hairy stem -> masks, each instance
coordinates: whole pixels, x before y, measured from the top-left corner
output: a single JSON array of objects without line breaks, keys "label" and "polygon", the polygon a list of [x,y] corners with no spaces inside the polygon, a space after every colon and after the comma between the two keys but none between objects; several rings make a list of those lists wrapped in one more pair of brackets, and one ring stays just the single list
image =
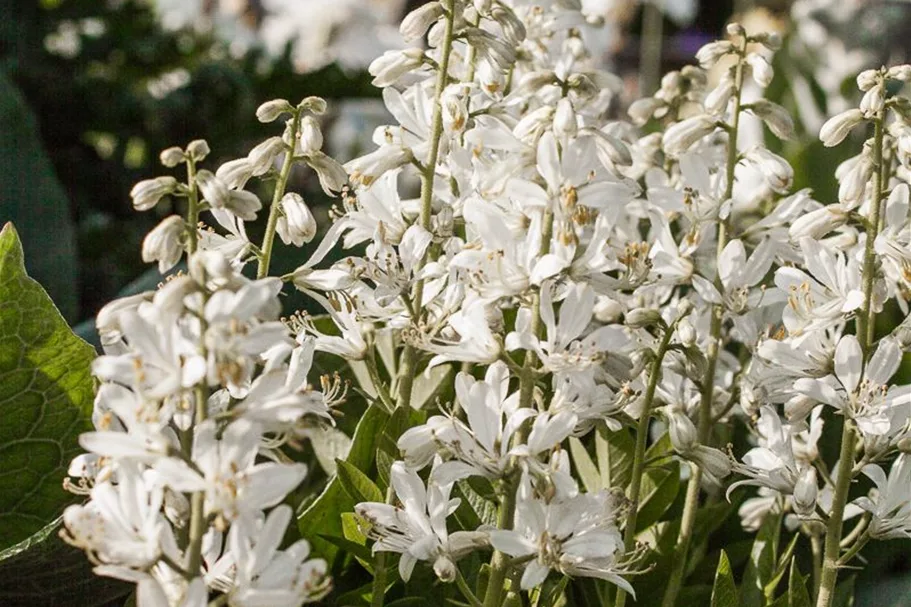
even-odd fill
[{"label": "hairy stem", "polygon": [[197,228],[199,221],[200,207],[199,202],[198,189],[196,181],[196,168],[195,159],[189,154],[186,162],[187,168],[188,192],[187,223],[188,227],[187,236],[187,250],[189,254],[195,253],[198,242],[198,237]]},{"label": "hairy stem", "polygon": [[[490,560],[491,571],[484,599],[484,607],[501,607],[503,588],[511,558],[496,549]],[[538,364],[538,358],[534,351],[526,350],[522,372],[520,376],[519,401],[519,408],[527,408],[532,406],[536,378],[533,370]],[[499,508],[497,529],[511,529],[513,525],[517,486],[516,482],[509,482],[504,490]],[[539,255],[543,256],[549,252],[553,231],[554,214],[552,208],[548,207],[544,214]],[[533,335],[537,335],[541,332],[540,293],[536,292],[533,296],[530,330]],[[515,433],[514,441],[518,444],[525,440],[526,430],[524,426]]]},{"label": "hairy stem", "polygon": [[[824,556],[816,607],[831,607],[837,582],[843,525],[843,516],[854,472],[854,450],[857,437],[851,420],[846,417],[842,437],[839,465],[831,511],[826,530]],[[871,353],[874,338],[875,322],[874,306],[872,301],[876,258],[874,244],[879,228],[883,189],[885,182],[885,168],[883,162],[883,145],[884,133],[883,116],[881,111],[874,119],[874,184],[870,215],[866,228],[866,241],[862,274],[864,304],[857,322],[857,336],[864,354],[864,370]]]},{"label": "hairy stem", "polygon": [[[693,476],[689,479],[680,530],[678,535],[671,574],[662,602],[662,607],[674,607],[683,581],[696,515],[699,505],[700,485],[703,473],[701,466],[693,465]],[[706,370],[702,380],[698,425],[698,439],[700,444],[707,443],[711,433],[715,374],[721,346],[724,308],[723,304],[713,306],[708,347]],[[735,170],[738,158],[737,141],[739,130],[744,71],[743,66],[746,50],[746,40],[744,37],[738,52],[738,60],[735,71],[732,123],[729,132],[726,169],[726,185],[722,204],[731,199],[733,192]],[[720,259],[722,253],[728,242],[728,220],[719,218],[717,238],[716,259]],[[724,288],[719,272],[716,268],[715,287],[723,296]]]},{"label": "hairy stem", "polygon": [[[419,219],[420,224],[424,229],[430,231],[432,224],[432,211],[433,185],[443,131],[442,108],[441,97],[447,83],[451,53],[454,38],[455,4],[454,0],[444,0],[443,5],[446,12],[446,20],[443,40],[441,44],[441,55],[434,94],[434,101],[430,135],[430,149],[427,161],[423,168],[420,199],[421,203]],[[413,346],[406,344],[402,352],[398,385],[397,406],[410,406],[414,379],[416,373],[417,353]],[[413,323],[419,323],[421,317],[424,283],[421,278],[416,283],[412,294]],[[416,265],[415,274],[426,264],[428,253],[426,252]]]},{"label": "hairy stem", "polygon": [[297,109],[294,113],[291,128],[291,140],[282,165],[273,195],[266,227],[262,243],[257,271],[257,278],[260,279],[268,276],[277,225],[280,214],[280,203],[284,196],[291,170],[293,165],[297,139],[298,138],[303,110]]},{"label": "hairy stem", "polygon": [[[630,504],[624,535],[624,547],[627,554],[635,548],[636,527],[645,456],[648,428],[651,417],[651,411],[658,382],[661,374],[662,364],[674,333],[674,325],[666,328],[651,368],[649,379],[644,398],[643,410],[638,421],[629,498]],[[619,588],[615,607],[624,607],[628,593]]]}]

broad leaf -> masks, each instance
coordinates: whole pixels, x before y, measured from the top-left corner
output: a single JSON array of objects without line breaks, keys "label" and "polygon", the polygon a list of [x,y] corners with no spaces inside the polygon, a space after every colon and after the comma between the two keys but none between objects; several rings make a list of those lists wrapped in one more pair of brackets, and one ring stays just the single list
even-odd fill
[{"label": "broad leaf", "polygon": [[599,427],[595,436],[598,467],[601,474],[602,486],[613,488],[625,488],[630,483],[635,445],[631,434],[624,428],[613,432],[603,427]]},{"label": "broad leaf", "polygon": [[769,514],[765,519],[754,541],[741,588],[741,607],[763,607],[766,601],[764,592],[766,585],[774,578],[781,523],[781,515]]},{"label": "broad leaf", "polygon": [[0,461],[4,462],[0,480],[0,551],[24,540],[55,519],[74,498],[61,487],[70,460],[81,451],[76,441],[80,433],[91,429],[93,389],[90,367],[94,354],[93,348],[74,335],[41,286],[26,274],[21,245],[12,224],[7,223],[0,234]]},{"label": "broad leaf", "polygon": [[738,596],[736,584],[733,577],[730,562],[724,550],[722,550],[720,556],[716,572],[711,601],[711,607],[737,607],[738,603]]},{"label": "broad leaf", "polygon": [[805,577],[801,575],[797,566],[796,557],[791,562],[788,593],[789,601],[789,607],[812,607],[812,602],[807,587]]},{"label": "broad leaf", "polygon": [[637,533],[646,529],[660,519],[675,501],[680,489],[680,472],[678,463],[674,462],[667,471],[663,470],[651,470],[646,473],[643,479],[643,489],[642,494],[646,496],[641,500],[636,527]]},{"label": "broad leaf", "polygon": [[336,459],[338,478],[345,490],[351,498],[359,502],[378,502],[382,503],[384,499],[383,495],[374,482],[356,467],[344,460]]},{"label": "broad leaf", "polygon": [[[331,562],[337,552],[337,548],[319,536],[326,535],[343,537],[341,513],[351,511],[356,503],[344,490],[338,476],[332,478],[323,491],[304,511],[298,518],[298,527],[302,535],[312,543],[315,552]],[[368,469],[372,463],[376,440],[379,433],[388,416],[377,408],[371,407],[365,413],[358,424],[346,462],[359,469]]]},{"label": "broad leaf", "polygon": [[577,437],[570,437],[569,442],[570,453],[578,477],[582,482],[588,492],[595,493],[604,488],[601,475],[598,468],[594,463],[585,446]]}]

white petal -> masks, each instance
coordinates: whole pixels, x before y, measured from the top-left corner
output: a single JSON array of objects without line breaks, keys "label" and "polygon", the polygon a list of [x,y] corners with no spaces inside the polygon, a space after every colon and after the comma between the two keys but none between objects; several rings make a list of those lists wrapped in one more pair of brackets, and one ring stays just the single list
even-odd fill
[{"label": "white petal", "polygon": [[835,355],[835,368],[836,376],[845,388],[848,393],[853,393],[856,389],[860,381],[861,373],[863,362],[863,354],[857,338],[853,335],[842,336],[836,348]]}]

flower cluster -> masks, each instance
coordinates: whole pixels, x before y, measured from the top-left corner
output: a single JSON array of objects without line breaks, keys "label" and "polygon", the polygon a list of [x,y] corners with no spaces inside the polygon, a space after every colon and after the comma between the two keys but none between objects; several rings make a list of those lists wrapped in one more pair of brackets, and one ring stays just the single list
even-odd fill
[{"label": "flower cluster", "polygon": [[[705,45],[692,65],[664,76],[659,92],[630,106],[632,122],[659,126],[644,136],[633,124],[611,119],[621,82],[594,65],[579,32],[591,22],[579,2],[562,0],[544,7],[523,1],[438,0],[414,9],[400,25],[404,39],[428,44],[384,53],[369,68],[395,123],[375,130],[376,149],[341,166],[321,151],[321,99],[268,101],[256,114],[265,123],[289,115],[284,132],[212,172],[196,167],[209,151],[201,141],[163,152],[164,165],[187,164],[188,183],[167,176],[136,185],[133,205],[144,211],[168,194],[188,199],[188,217],[169,216],[146,238],[142,255],[166,272],[187,252],[187,268],[155,292],[114,302],[98,318],[107,354],[97,360],[96,431],[81,437],[88,454],[73,462],[71,486],[92,498],[65,515],[67,541],[86,549],[101,573],[139,582],[142,596],[188,605],[210,590],[225,594],[229,605],[296,604],[321,597],[328,590],[326,563],[308,559],[306,541],[278,549],[291,512],[280,504],[308,472],[285,451],[314,424],[328,424],[345,391],[326,379],[318,392],[306,382],[314,352],[346,359],[361,374],[369,406],[410,423],[391,431],[395,452],[375,459],[388,499],[354,504],[361,541],[373,540],[373,605],[383,602],[387,553],[397,553],[402,581],[424,560],[442,582],[456,582],[471,605],[495,606],[525,591],[538,593],[550,575],[607,580],[619,607],[635,592],[634,576],[654,565],[657,548],[645,529],[659,519],[646,505],[645,486],[665,477],[687,486],[663,604],[674,605],[695,552],[690,544],[703,495],[720,496],[731,473],[743,477],[728,487],[757,486],[760,494],[740,506],[744,527],[755,531],[772,513],[825,547],[820,553],[819,607],[829,607],[838,571],[868,540],[911,536],[906,455],[911,443],[911,387],[891,383],[911,339],[907,323],[888,335],[877,334],[876,315],[890,304],[907,313],[911,279],[908,168],[911,164],[911,102],[889,92],[911,77],[909,65],[860,74],[861,106],[833,117],[819,133],[825,146],[837,145],[862,124],[874,127],[860,154],[838,167],[839,201],[827,206],[792,188],[792,167],[764,145],[765,134],[786,140],[794,129],[786,109],[762,96],[774,76],[771,59],[780,39],[729,25],[727,39]],[[320,231],[302,196],[284,191],[294,164],[314,169],[326,193],[341,198],[308,261],[281,279],[268,277],[275,235],[292,247],[312,242]],[[326,325],[306,315],[287,325],[277,321],[283,280],[326,309]],[[263,244],[250,243],[244,227],[263,207],[245,185],[256,176],[276,179]],[[489,553],[489,577],[473,591],[463,577],[460,559]],[[839,461],[827,463],[817,444],[824,429],[843,427]],[[467,501],[496,511],[468,528],[454,515]],[[737,427],[748,429],[756,445],[743,454],[723,451]],[[850,503],[851,485],[864,473],[876,486]],[[621,451],[630,466],[617,471],[602,451]],[[841,546],[843,518],[863,517]],[[198,223],[203,210],[216,220],[219,232]],[[437,381],[436,400],[423,395],[430,377]],[[258,264],[255,281],[241,272],[251,260]]]}]

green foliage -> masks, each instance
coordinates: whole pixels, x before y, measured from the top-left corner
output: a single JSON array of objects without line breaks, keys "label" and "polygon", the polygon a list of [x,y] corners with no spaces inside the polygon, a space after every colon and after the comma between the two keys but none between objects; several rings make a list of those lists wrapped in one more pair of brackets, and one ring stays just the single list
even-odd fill
[{"label": "green foliage", "polygon": [[724,550],[722,550],[719,557],[711,599],[711,607],[738,607],[738,594],[732,571],[730,562]]},{"label": "green foliage", "polygon": [[80,452],[76,439],[81,431],[89,430],[94,388],[89,368],[95,353],[91,347],[73,334],[41,286],[26,274],[21,245],[12,224],[7,224],[0,233],[0,411],[0,459],[5,465],[0,479],[0,549],[9,547],[35,533],[59,515],[72,498],[61,486],[69,461]]}]

